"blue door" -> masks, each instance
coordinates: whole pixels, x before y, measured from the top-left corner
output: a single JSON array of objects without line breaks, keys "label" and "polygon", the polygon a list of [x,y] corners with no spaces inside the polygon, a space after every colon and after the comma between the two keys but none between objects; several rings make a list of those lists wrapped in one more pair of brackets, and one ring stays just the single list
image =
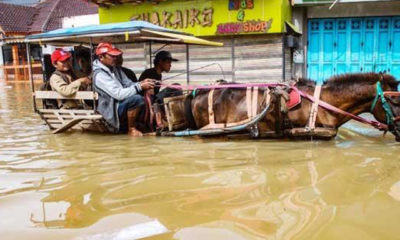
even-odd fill
[{"label": "blue door", "polygon": [[308,23],[308,50],[307,73],[309,78],[318,81],[322,81],[334,75],[353,72],[376,72],[385,71],[400,80],[400,17],[368,17],[364,18],[347,18],[325,19],[311,19]]}]

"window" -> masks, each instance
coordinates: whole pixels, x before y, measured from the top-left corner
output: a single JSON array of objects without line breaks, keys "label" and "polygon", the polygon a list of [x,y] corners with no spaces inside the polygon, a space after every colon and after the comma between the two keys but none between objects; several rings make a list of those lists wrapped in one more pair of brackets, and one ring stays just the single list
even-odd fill
[{"label": "window", "polygon": [[40,45],[31,45],[31,55],[34,61],[41,61],[42,53],[42,47],[41,49]]},{"label": "window", "polygon": [[12,64],[13,60],[12,55],[12,50],[10,45],[3,45],[2,49],[3,51],[3,58],[4,64]]}]

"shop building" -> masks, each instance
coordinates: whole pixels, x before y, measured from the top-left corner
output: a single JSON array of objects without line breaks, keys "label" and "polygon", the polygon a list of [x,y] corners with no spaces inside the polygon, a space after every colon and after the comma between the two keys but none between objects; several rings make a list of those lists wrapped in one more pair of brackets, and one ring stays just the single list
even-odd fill
[{"label": "shop building", "polygon": [[[161,49],[170,51],[174,58],[178,58],[179,62],[173,64],[171,72],[163,77],[174,81],[186,81],[188,73],[191,81],[200,83],[222,79],[240,82],[254,82],[283,81],[292,77],[292,59],[293,41],[290,41],[291,45],[286,44],[286,26],[292,26],[288,22],[291,18],[291,9],[290,0],[225,0],[203,1],[188,0],[162,1],[126,1],[122,4],[117,3],[121,1],[91,0],[99,5],[100,24],[123,22],[133,20],[144,20],[165,27],[193,34],[203,38],[224,43],[223,47],[186,46],[174,45],[165,46],[155,43],[147,44],[139,43],[134,46],[130,45],[120,46],[124,51],[124,62],[126,66],[132,68],[138,76],[146,68],[151,67],[151,57],[149,51],[154,56],[157,51]],[[186,64],[189,60],[189,70]],[[186,51],[189,56],[186,60]]]},{"label": "shop building", "polygon": [[[20,81],[29,79],[29,75],[27,60],[26,46],[24,40],[27,35],[44,32],[60,28],[62,28],[64,18],[68,17],[97,14],[98,8],[95,4],[82,0],[70,0],[66,1],[58,0],[42,0],[36,4],[32,1],[19,1],[20,5],[0,2],[0,80],[11,81],[9,80]],[[42,47],[38,45],[31,45],[31,53],[34,78],[38,79],[42,79],[42,66],[41,62],[42,54]]]},{"label": "shop building", "polygon": [[303,33],[299,49],[293,53],[298,57],[294,59],[294,71],[296,76],[305,76],[314,80],[322,81],[333,75],[354,72],[385,72],[391,74],[400,79],[400,1],[354,0],[326,1],[310,0],[294,0],[293,20],[302,29]]}]

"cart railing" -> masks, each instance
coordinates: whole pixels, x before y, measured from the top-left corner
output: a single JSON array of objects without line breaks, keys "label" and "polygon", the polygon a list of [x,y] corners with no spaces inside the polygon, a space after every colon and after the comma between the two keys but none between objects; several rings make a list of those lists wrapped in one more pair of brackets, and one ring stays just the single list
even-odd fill
[{"label": "cart railing", "polygon": [[36,91],[33,93],[36,99],[57,99],[76,100],[96,100],[98,99],[98,95],[96,92],[88,91],[79,91],[75,94],[71,96],[66,97],[55,91]]}]

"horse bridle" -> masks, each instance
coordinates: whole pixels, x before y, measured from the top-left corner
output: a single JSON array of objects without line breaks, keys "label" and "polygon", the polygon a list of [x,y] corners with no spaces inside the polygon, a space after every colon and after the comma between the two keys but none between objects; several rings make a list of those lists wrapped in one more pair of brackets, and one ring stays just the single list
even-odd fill
[{"label": "horse bridle", "polygon": [[395,117],[391,108],[385,97],[385,95],[392,96],[400,96],[400,92],[384,92],[382,88],[381,83],[379,80],[376,85],[376,95],[373,102],[371,106],[371,112],[374,110],[379,99],[381,100],[382,108],[384,109],[386,118],[386,122],[388,126],[394,126],[394,123],[400,120],[400,116]]}]

